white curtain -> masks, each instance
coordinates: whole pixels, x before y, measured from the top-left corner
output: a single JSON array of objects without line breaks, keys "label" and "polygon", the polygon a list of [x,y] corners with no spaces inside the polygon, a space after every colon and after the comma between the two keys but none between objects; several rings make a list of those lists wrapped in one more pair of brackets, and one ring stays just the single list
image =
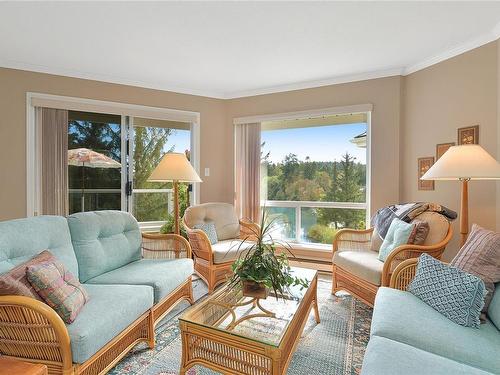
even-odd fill
[{"label": "white curtain", "polygon": [[67,159],[68,143],[68,111],[64,110],[48,108],[42,108],[36,107],[36,117],[37,127],[40,131],[41,147],[41,174],[40,178],[41,184],[41,213],[45,215],[59,215],[66,216],[68,213],[68,163]]},{"label": "white curtain", "polygon": [[241,124],[235,125],[235,183],[236,187],[235,198],[235,205],[237,212],[241,218],[260,223],[260,175],[261,153],[261,127],[260,123],[251,123],[247,124]]}]

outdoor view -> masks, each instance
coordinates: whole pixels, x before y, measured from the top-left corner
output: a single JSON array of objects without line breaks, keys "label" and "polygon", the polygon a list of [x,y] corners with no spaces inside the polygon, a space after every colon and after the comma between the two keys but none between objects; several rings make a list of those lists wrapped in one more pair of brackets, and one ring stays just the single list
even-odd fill
[{"label": "outdoor view", "polygon": [[[121,186],[121,116],[69,111],[68,131],[69,196],[69,212],[114,209],[120,210],[122,193]],[[132,211],[139,222],[158,221],[171,221],[172,197],[172,183],[153,183],[147,182],[148,177],[166,152],[186,152],[189,157],[190,141],[189,124],[136,118],[134,123],[143,124],[148,126],[134,126],[133,153],[133,170]],[[181,212],[187,207],[188,201],[187,185],[180,184],[180,194]]]},{"label": "outdoor view", "polygon": [[262,131],[262,168],[261,195],[269,219],[275,220],[280,225],[280,236],[289,241],[321,243],[332,243],[333,237],[338,229],[347,227],[360,229],[365,228],[366,216],[365,204],[366,200],[366,123],[343,124],[274,129],[268,130],[264,124]]}]

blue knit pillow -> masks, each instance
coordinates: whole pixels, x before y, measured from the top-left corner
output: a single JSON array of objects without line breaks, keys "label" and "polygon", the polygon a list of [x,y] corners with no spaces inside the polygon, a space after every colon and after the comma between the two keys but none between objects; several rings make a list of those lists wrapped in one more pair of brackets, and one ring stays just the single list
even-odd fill
[{"label": "blue knit pillow", "polygon": [[215,223],[211,222],[205,222],[207,223],[196,224],[192,227],[195,229],[201,229],[207,236],[209,240],[212,245],[218,242],[218,239],[215,226]]},{"label": "blue knit pillow", "polygon": [[413,280],[409,285],[407,290],[414,295],[452,321],[460,325],[475,328],[479,328],[481,311],[484,305],[484,300],[487,292],[484,282],[479,278],[453,266],[449,266],[443,263],[427,254],[422,254],[419,259],[415,276]]}]

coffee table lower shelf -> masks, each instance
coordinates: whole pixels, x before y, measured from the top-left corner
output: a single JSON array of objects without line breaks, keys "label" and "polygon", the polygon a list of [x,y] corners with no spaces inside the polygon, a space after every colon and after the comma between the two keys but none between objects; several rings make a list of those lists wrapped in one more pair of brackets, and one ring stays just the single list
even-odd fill
[{"label": "coffee table lower shelf", "polygon": [[200,365],[225,374],[270,375],[285,374],[291,359],[309,316],[311,309],[314,309],[316,323],[320,322],[317,300],[317,276],[315,276],[310,285],[299,307],[293,317],[279,346],[275,346],[239,336],[211,327],[207,327],[183,320],[179,320],[182,339],[182,357],[180,374],[184,375],[188,369],[195,365]]}]

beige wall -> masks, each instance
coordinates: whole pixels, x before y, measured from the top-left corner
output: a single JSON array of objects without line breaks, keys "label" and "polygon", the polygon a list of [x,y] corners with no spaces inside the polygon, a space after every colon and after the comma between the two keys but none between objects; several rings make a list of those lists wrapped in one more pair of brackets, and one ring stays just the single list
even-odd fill
[{"label": "beige wall", "polygon": [[[497,52],[497,42],[493,42],[405,77],[403,81],[402,93],[401,162],[401,197],[403,201],[433,201],[441,203],[459,212],[460,205],[460,185],[458,181],[436,181],[434,191],[417,191],[417,157],[434,156],[436,143],[457,142],[457,128],[476,124],[480,124],[480,144],[493,155],[497,155],[498,150],[497,131],[497,92],[498,88],[497,73],[498,69]],[[496,229],[496,183],[491,181],[470,181],[469,221],[492,229]],[[454,239],[444,255],[449,260],[458,250],[458,235],[459,229],[457,220],[454,225],[455,233]]]},{"label": "beige wall", "polygon": [[242,98],[229,100],[227,110],[227,126],[232,132],[233,118],[256,115],[261,115],[359,104],[373,104],[371,137],[372,141],[371,161],[372,165],[371,194],[371,211],[388,204],[399,201],[399,151],[400,137],[399,133],[400,113],[400,94],[401,76],[391,77],[322,87]]},{"label": "beige wall", "polygon": [[[371,207],[372,213],[381,206],[400,201],[432,201],[439,202],[455,210],[459,210],[460,187],[458,182],[436,182],[436,191],[417,191],[417,157],[435,155],[435,144],[456,141],[458,127],[480,124],[480,143],[486,150],[500,158],[500,95],[500,40],[468,52],[405,77],[393,77],[228,100],[222,100],[65,77],[0,68],[0,199],[0,220],[25,216],[26,164],[25,151],[26,121],[26,92],[30,91],[201,112],[201,168],[210,167],[210,177],[202,177],[201,201],[233,201],[233,118],[368,103],[373,104],[371,160],[372,164]],[[470,220],[491,229],[500,228],[500,183],[485,181],[473,181],[470,185]],[[458,249],[458,221],[456,221],[454,239],[445,256],[448,260]]]},{"label": "beige wall", "polygon": [[231,149],[232,145],[226,136],[217,136],[226,134],[226,119],[224,109],[225,103],[221,100],[121,85],[15,70],[0,68],[0,220],[23,217],[26,213],[26,92],[37,92],[151,106],[201,112],[201,154],[200,161],[201,171],[206,166],[210,167],[210,177],[204,177],[201,189],[201,198],[202,202],[218,200],[231,202],[233,197],[232,188],[226,181],[232,181],[231,167],[232,163],[227,150]]}]

